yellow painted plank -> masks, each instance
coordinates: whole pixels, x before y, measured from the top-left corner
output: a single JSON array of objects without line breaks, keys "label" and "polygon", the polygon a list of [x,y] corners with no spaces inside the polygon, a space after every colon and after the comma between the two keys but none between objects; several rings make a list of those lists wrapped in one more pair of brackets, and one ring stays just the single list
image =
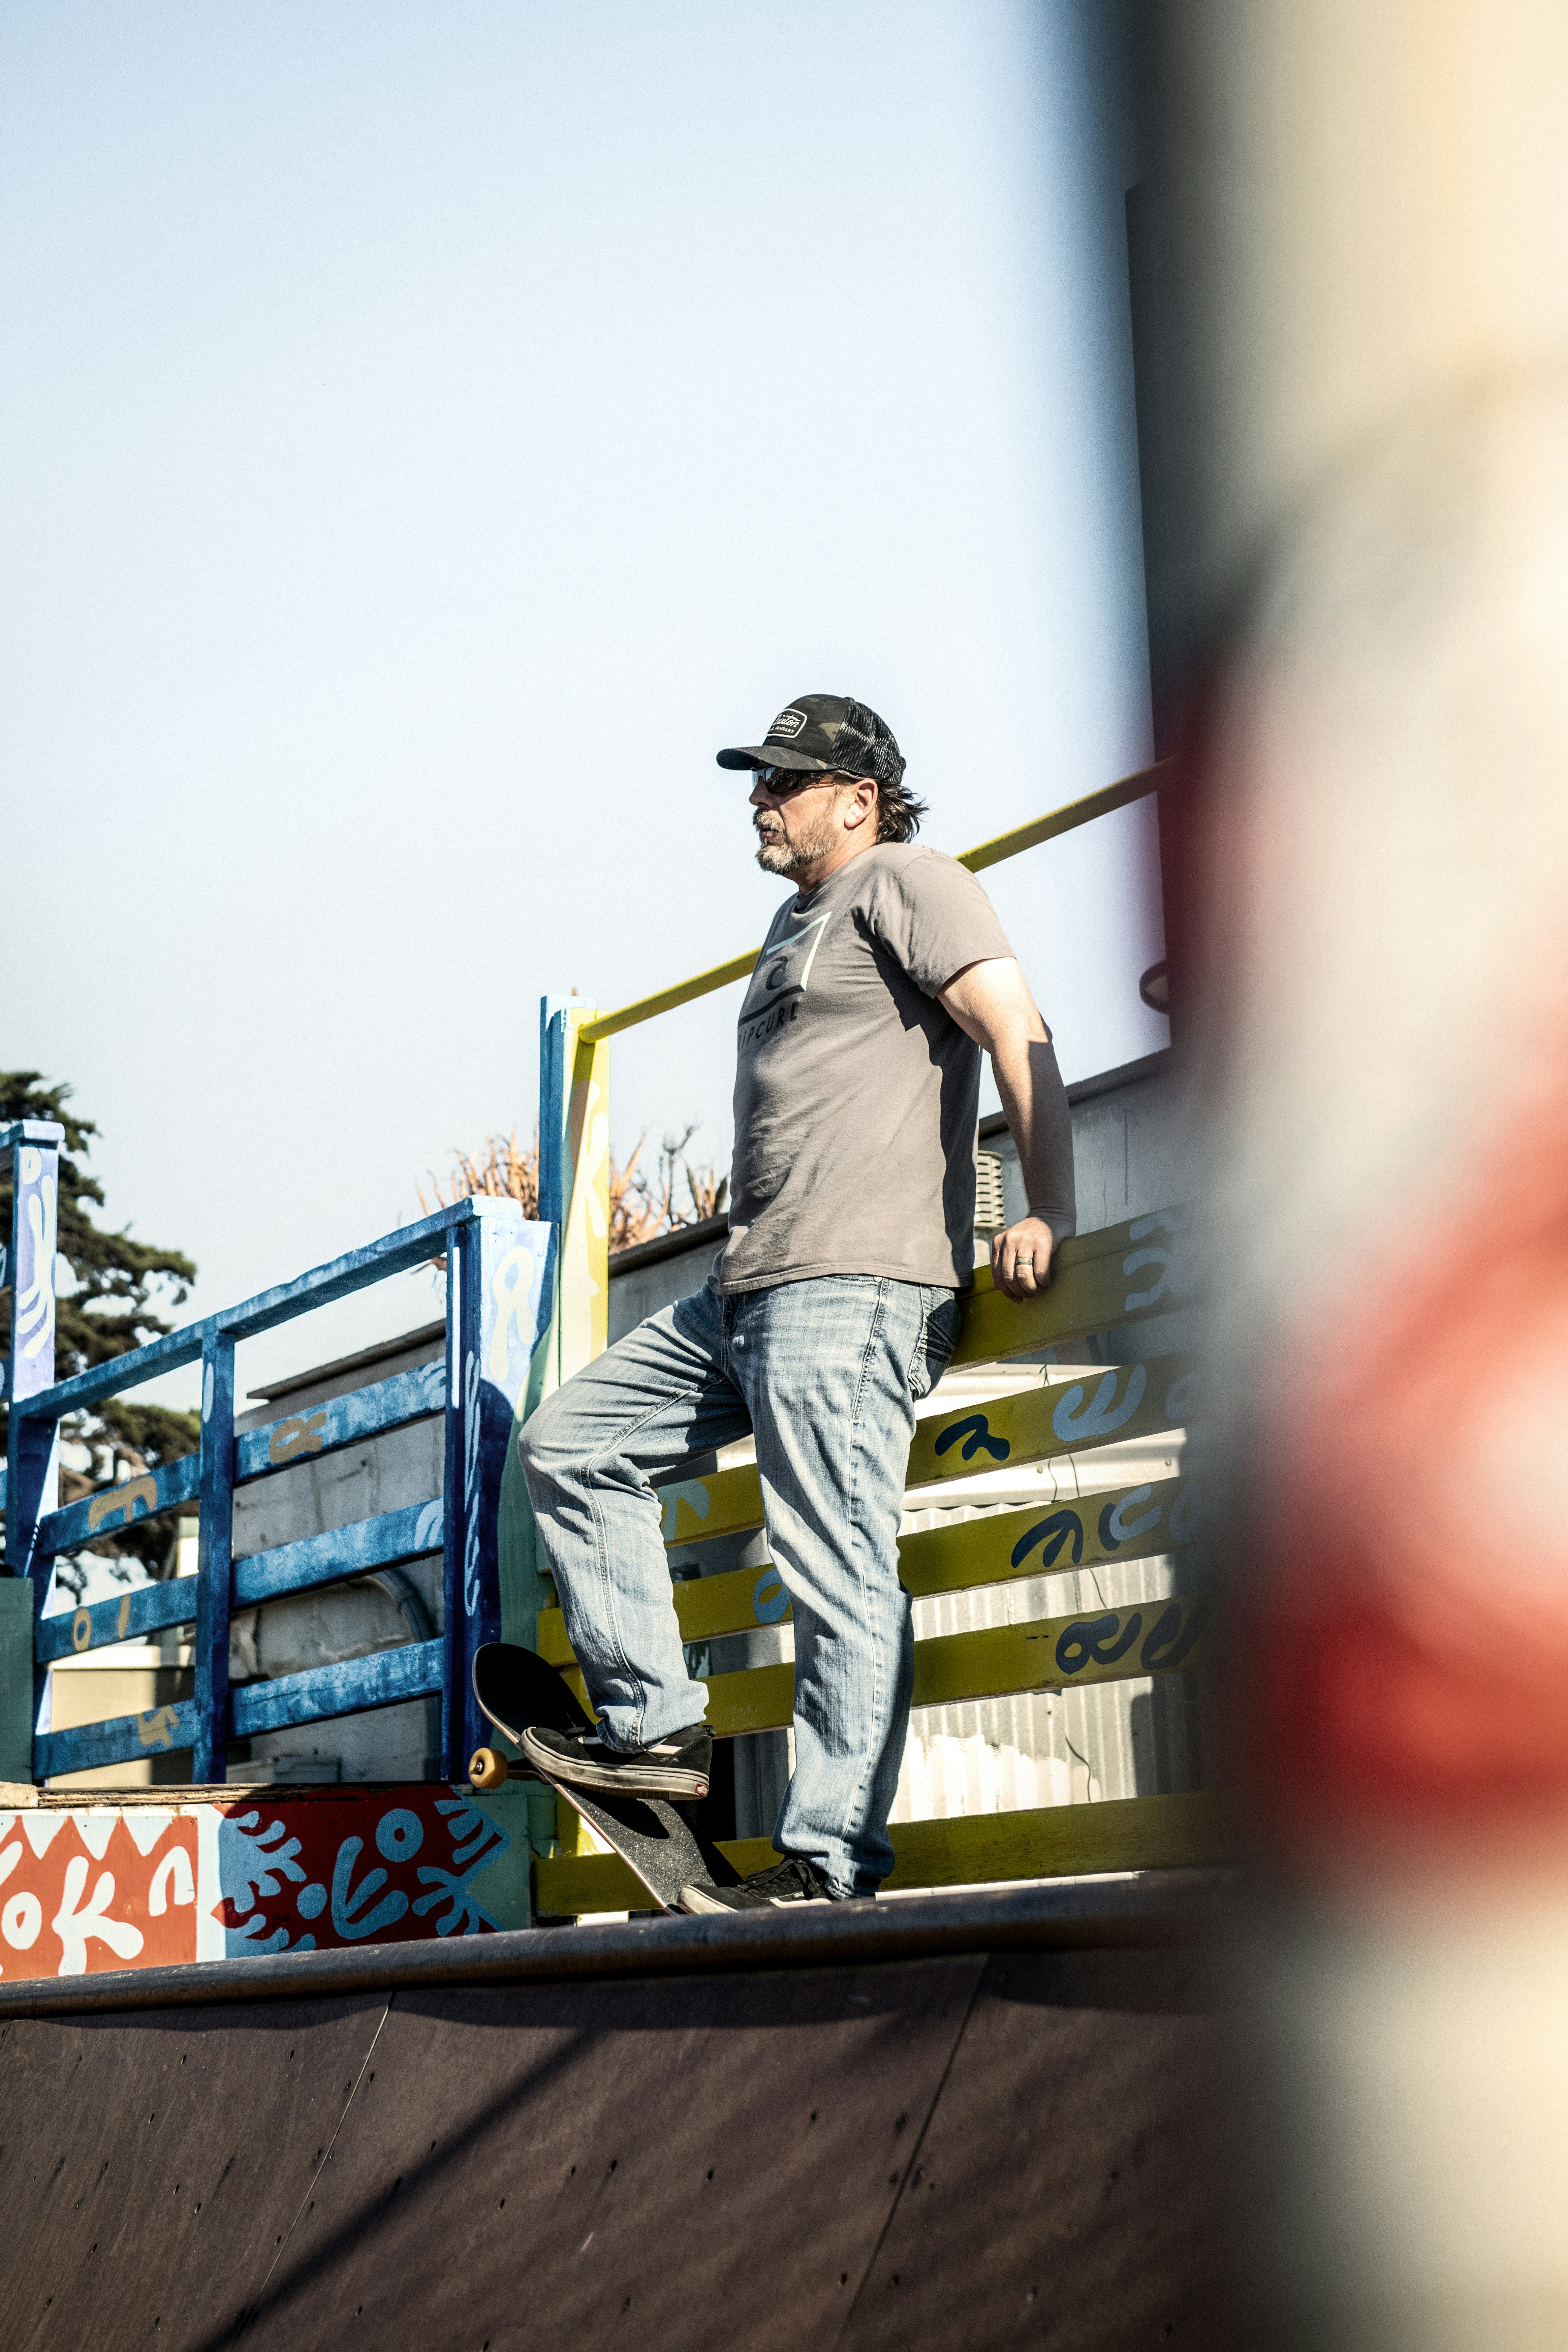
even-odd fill
[{"label": "yellow painted plank", "polygon": [[[1091,1608],[1013,1625],[978,1629],[916,1643],[912,1705],[921,1706],[1191,1670],[1207,1663],[1210,1646],[1208,1602],[1198,1598],[1176,1597],[1102,1610]],[[708,1718],[717,1737],[730,1737],[788,1726],[793,1717],[795,1666],[786,1661],[706,1677]],[[582,1676],[574,1665],[563,1675],[580,1701],[586,1704]]]},{"label": "yellow painted plank", "polygon": [[[915,1643],[912,1706],[925,1706],[1189,1670],[1207,1662],[1209,1610],[1206,1601],[1177,1598],[1107,1610],[1084,1610],[1016,1625],[977,1629]],[[786,1727],[793,1716],[795,1665],[784,1662],[707,1677],[708,1718],[719,1737]]]},{"label": "yellow painted plank", "polygon": [[906,1590],[917,1598],[1119,1559],[1152,1557],[1204,1539],[1202,1486],[1196,1478],[1173,1477],[1054,1500],[906,1536],[900,1540],[900,1573]]},{"label": "yellow painted plank", "polygon": [[977,872],[1156,792],[1165,779],[1168,762],[1157,762],[1025,824],[958,855],[957,863]]},{"label": "yellow painted plank", "polygon": [[589,1042],[598,1042],[751,974],[761,950],[758,946],[690,978],[671,985],[601,1017],[585,1026],[582,1034]]},{"label": "yellow painted plank", "polygon": [[792,1661],[708,1676],[708,1719],[717,1736],[727,1737],[789,1726],[793,1717],[795,1666]]},{"label": "yellow painted plank", "polygon": [[[896,1856],[889,1888],[931,1887],[1226,1863],[1235,1859],[1238,1844],[1229,1802],[1222,1794],[1202,1792],[1054,1807],[894,1825],[889,1832]],[[545,1915],[647,1907],[647,1896],[631,1872],[614,1856],[538,1861],[534,1864],[534,1909]],[[721,1850],[742,1874],[765,1867],[775,1858],[770,1841],[721,1842]]]},{"label": "yellow painted plank", "polygon": [[[914,1487],[1096,1448],[1185,1425],[1197,1411],[1192,1359],[1181,1354],[1137,1364],[1091,1369],[1082,1381],[1044,1385],[921,1421],[910,1451],[906,1483]],[[763,1513],[756,1466],[748,1465],[661,1487],[666,1545],[699,1541],[762,1526]]]},{"label": "yellow painted plank", "polygon": [[[776,1569],[770,1564],[675,1583],[672,1591],[682,1641],[688,1643],[791,1621],[789,1600]],[[541,1654],[558,1666],[569,1664],[574,1657],[559,1607],[539,1612],[537,1646]]]},{"label": "yellow painted plank", "polygon": [[1196,1403],[1193,1359],[1182,1354],[1129,1365],[1090,1369],[1082,1380],[1045,1384],[991,1400],[979,1407],[966,1404],[919,1423],[910,1453],[907,1485],[915,1487],[1099,1447],[1187,1425]]},{"label": "yellow painted plank", "polygon": [[616,1856],[575,1858],[535,1857],[532,1868],[532,1906],[535,1916],[576,1916],[585,1913],[649,1908],[649,1896],[627,1866]]},{"label": "yellow painted plank", "polygon": [[771,1561],[716,1576],[689,1579],[672,1586],[683,1642],[698,1642],[726,1633],[790,1622],[793,1614],[788,1594],[776,1568]]},{"label": "yellow painted plank", "polygon": [[1113,1328],[1187,1305],[1196,1294],[1197,1274],[1186,1213],[1171,1208],[1065,1242],[1055,1254],[1047,1290],[1029,1302],[1013,1301],[994,1287],[989,1268],[977,1269],[952,1363],[984,1362]]},{"label": "yellow painted plank", "polygon": [[889,1887],[934,1886],[1221,1863],[1233,1859],[1238,1848],[1228,1802],[1222,1795],[1203,1792],[1062,1806],[897,1825],[890,1832],[896,1859]]},{"label": "yellow painted plank", "polygon": [[563,1612],[557,1608],[541,1611],[538,1617],[536,1644],[540,1655],[556,1667],[564,1667],[574,1664],[574,1654],[566,1634]]},{"label": "yellow painted plank", "polygon": [[657,1489],[663,1507],[663,1536],[666,1545],[700,1540],[762,1526],[763,1516],[760,1481],[754,1465],[744,1465],[665,1485]]},{"label": "yellow painted plank", "polygon": [[[1009,1300],[994,1288],[988,1269],[977,1269],[953,1362],[982,1362],[1125,1325],[1190,1303],[1196,1286],[1184,1212],[1170,1209],[1066,1242],[1057,1255],[1050,1284],[1041,1297],[1025,1304]],[[660,1486],[665,1542],[685,1544],[763,1525],[762,1492],[754,1466],[745,1465]],[[1090,1431],[1125,1405],[1137,1368],[1123,1367],[1109,1390],[1102,1373],[1083,1391],[1057,1391],[1050,1414],[1076,1428],[1043,1451],[1074,1450],[1169,1424],[1157,1418],[1163,1398],[1140,1400],[1139,1417],[1095,1436]],[[980,1444],[955,1465],[916,1469],[942,1433],[961,1412],[943,1421],[921,1423],[909,1482],[994,1467],[998,1458]],[[1156,1368],[1150,1364],[1143,1374],[1152,1391]],[[1013,1449],[1005,1459],[1039,1458]],[[999,1428],[987,1406],[984,1417],[993,1430]]]},{"label": "yellow painted plank", "polygon": [[[1166,763],[1156,763],[959,855],[957,862],[978,872],[1158,791]],[[603,1040],[750,974],[761,949],[748,950],[691,978],[676,983],[586,1024],[580,1034],[591,1043]]]},{"label": "yellow painted plank", "polygon": [[599,1853],[585,1819],[565,1796],[557,1791],[555,1797],[555,1844],[557,1856],[594,1857]]},{"label": "yellow painted plank", "polygon": [[[534,1860],[532,1900],[535,1916],[577,1916],[591,1912],[651,1908],[651,1898],[627,1865],[616,1855],[595,1855],[584,1859],[559,1856],[552,1858],[539,1857]],[[769,1839],[723,1842],[721,1848],[743,1874],[770,1866],[778,1858]]]},{"label": "yellow painted plank", "polygon": [[[904,1537],[900,1541],[900,1580],[913,1597],[925,1597],[1106,1560],[1155,1556],[1202,1539],[1202,1489],[1196,1478],[1172,1477],[1037,1505]],[[792,1621],[788,1597],[776,1569],[769,1563],[675,1584],[673,1595],[682,1642],[693,1643]],[[567,1665],[574,1657],[559,1607],[540,1612],[537,1647],[552,1664]]]},{"label": "yellow painted plank", "polygon": [[1210,1608],[1204,1599],[1179,1597],[1116,1609],[1089,1610],[1016,1625],[977,1629],[915,1644],[914,1706],[954,1704],[994,1696],[1070,1687],[1194,1668],[1208,1663]]}]

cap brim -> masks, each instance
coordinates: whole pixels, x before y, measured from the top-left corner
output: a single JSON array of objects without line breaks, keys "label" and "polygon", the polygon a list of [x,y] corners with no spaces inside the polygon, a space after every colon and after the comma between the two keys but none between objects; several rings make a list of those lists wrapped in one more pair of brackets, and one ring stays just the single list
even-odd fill
[{"label": "cap brim", "polygon": [[830,772],[830,762],[780,746],[764,745],[753,747],[732,747],[722,750],[716,755],[717,764],[729,770],[746,770],[773,766],[799,771]]}]

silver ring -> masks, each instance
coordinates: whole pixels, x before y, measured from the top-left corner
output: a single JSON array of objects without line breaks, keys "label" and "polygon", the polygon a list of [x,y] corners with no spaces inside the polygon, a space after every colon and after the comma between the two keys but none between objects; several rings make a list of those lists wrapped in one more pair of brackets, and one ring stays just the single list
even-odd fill
[{"label": "silver ring", "polygon": [[1027,1254],[1016,1254],[1016,1265],[1032,1265],[1035,1262],[1034,1253]]}]

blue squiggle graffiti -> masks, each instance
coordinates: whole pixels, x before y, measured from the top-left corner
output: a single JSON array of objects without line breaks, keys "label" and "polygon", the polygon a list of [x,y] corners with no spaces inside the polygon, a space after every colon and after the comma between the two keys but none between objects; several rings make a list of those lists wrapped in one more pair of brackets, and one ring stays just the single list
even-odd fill
[{"label": "blue squiggle graffiti", "polygon": [[1071,1557],[1074,1565],[1080,1561],[1083,1546],[1083,1528],[1081,1519],[1076,1512],[1064,1507],[1028,1528],[1013,1549],[1010,1565],[1020,1567],[1037,1542],[1042,1543],[1041,1568],[1051,1568],[1070,1538],[1072,1547]]},{"label": "blue squiggle graffiti", "polygon": [[966,1462],[972,1459],[981,1446],[996,1461],[1005,1461],[1010,1454],[1010,1441],[991,1434],[987,1415],[976,1412],[966,1417],[947,1427],[937,1439],[934,1450],[939,1458],[963,1438],[962,1457]]}]

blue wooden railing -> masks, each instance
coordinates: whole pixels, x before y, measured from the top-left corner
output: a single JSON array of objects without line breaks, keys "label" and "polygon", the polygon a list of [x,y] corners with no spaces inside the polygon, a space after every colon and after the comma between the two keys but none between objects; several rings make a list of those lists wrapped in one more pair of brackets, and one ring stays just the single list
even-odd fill
[{"label": "blue wooden railing", "polygon": [[[479,1643],[502,1637],[502,1580],[509,1582],[513,1633],[537,1583],[527,1502],[510,1442],[514,1423],[552,1382],[557,1225],[528,1221],[510,1200],[467,1199],[288,1283],[72,1378],[54,1381],[54,1274],[59,1127],[40,1121],[0,1128],[0,1151],[12,1154],[15,1180],[10,1265],[15,1328],[6,1374],[9,1428],[5,1484],[6,1572],[32,1584],[36,1714],[52,1662],[194,1620],[195,1696],[146,1713],[35,1736],[35,1780],[120,1763],[159,1750],[192,1749],[194,1782],[223,1781],[230,1741],[440,1693],[442,1778],[455,1778],[482,1733],[471,1699],[468,1664]],[[235,1344],[443,1254],[447,1260],[446,1358],[236,1436],[234,1426]],[[443,1559],[444,1630],[437,1639],[229,1690],[229,1612],[439,1550]],[[437,1413],[445,1413],[444,1496],[239,1559],[232,1559],[234,1488]],[[146,1475],[58,1507],[58,1431],[62,1418],[198,1360],[202,1366],[200,1451]],[[90,1606],[43,1614],[54,1558],[141,1517],[176,1511],[196,1502],[200,1516],[197,1578],[153,1583]]]}]

